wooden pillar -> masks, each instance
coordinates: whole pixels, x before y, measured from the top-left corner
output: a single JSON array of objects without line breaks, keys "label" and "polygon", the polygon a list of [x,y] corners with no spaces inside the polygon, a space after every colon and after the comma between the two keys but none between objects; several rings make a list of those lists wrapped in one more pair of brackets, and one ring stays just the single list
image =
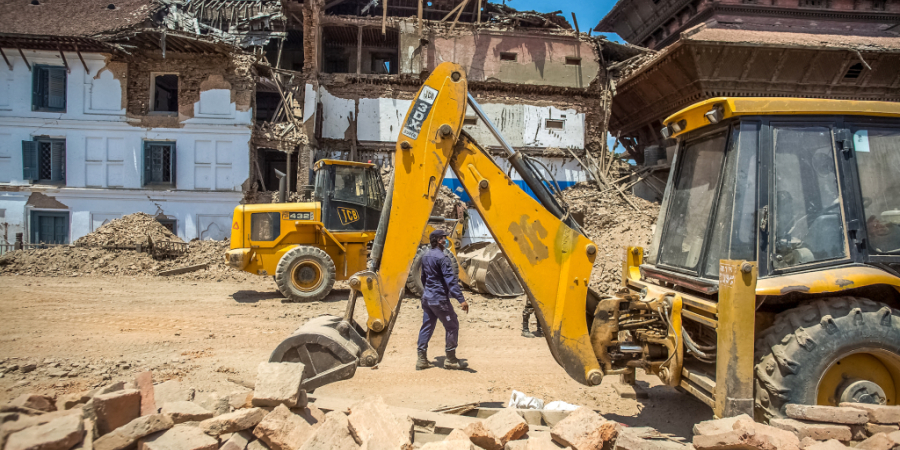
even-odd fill
[{"label": "wooden pillar", "polygon": [[361,73],[361,59],[362,45],[363,27],[358,25],[358,35],[356,67],[356,74],[359,76]]}]

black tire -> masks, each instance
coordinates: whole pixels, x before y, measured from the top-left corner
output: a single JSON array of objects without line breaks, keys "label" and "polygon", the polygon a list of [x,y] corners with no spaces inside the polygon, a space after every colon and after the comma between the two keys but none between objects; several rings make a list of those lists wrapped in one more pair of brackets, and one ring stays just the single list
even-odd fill
[{"label": "black tire", "polygon": [[285,253],[277,265],[275,276],[276,287],[288,300],[298,302],[308,302],[321,300],[329,294],[334,286],[336,270],[334,262],[327,253],[318,248],[310,246],[298,246]]},{"label": "black tire", "polygon": [[[429,246],[420,246],[414,258],[406,285],[406,290],[407,296],[421,298],[424,292],[424,287],[421,281],[421,274],[422,268],[421,259],[424,254],[431,249]],[[454,254],[448,249],[444,249],[444,254],[448,256],[451,260],[454,273],[458,279],[459,273],[459,269],[458,262]]]},{"label": "black tire", "polygon": [[[858,297],[836,297],[815,301],[781,313],[777,317],[773,326],[762,332],[755,344],[755,412],[757,420],[764,421],[774,418],[784,417],[786,404],[835,404],[841,401],[839,396],[849,382],[842,372],[865,372],[863,376],[853,373],[852,380],[874,383],[875,375],[851,362],[863,357],[880,364],[890,373],[894,392],[900,384],[900,312],[880,302]],[[845,380],[836,386],[836,378]]]}]

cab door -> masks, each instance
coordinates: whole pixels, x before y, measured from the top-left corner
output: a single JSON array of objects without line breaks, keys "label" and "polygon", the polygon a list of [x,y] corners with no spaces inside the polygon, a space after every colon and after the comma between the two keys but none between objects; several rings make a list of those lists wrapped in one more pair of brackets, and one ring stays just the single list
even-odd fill
[{"label": "cab door", "polygon": [[323,193],[322,214],[323,222],[327,229],[333,232],[340,231],[361,231],[366,229],[366,220],[368,200],[366,190],[367,182],[364,168],[355,166],[331,165],[327,168],[332,175],[330,188]]}]

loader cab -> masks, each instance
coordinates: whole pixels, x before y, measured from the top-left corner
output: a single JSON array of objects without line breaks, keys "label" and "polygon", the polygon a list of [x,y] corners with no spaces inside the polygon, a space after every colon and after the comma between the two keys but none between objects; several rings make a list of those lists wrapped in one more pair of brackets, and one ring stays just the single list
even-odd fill
[{"label": "loader cab", "polygon": [[758,261],[760,279],[805,271],[857,264],[884,266],[900,270],[900,116],[894,111],[897,106],[881,102],[797,99],[739,99],[718,98],[699,103],[668,118],[662,134],[677,138],[677,151],[651,249],[643,269],[648,274],[701,293],[715,293],[720,259]]},{"label": "loader cab", "polygon": [[374,164],[339,160],[323,159],[315,163],[315,186],[314,199],[321,204],[321,219],[326,228],[334,232],[376,230],[386,195],[384,186],[377,168]]}]

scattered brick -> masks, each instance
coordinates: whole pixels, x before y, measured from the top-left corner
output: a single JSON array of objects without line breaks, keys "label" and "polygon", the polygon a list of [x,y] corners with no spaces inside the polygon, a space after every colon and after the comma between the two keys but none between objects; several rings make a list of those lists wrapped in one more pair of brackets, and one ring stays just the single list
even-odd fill
[{"label": "scattered brick", "polygon": [[123,450],[133,445],[140,439],[154,433],[166,430],[174,426],[170,417],[160,414],[153,414],[155,415],[142,416],[135,419],[123,426],[118,428],[94,441],[94,450]]},{"label": "scattered brick", "polygon": [[381,397],[377,397],[356,403],[350,409],[350,413],[348,417],[350,430],[355,440],[363,446],[370,449],[378,448],[408,450],[412,450],[413,434],[413,422],[409,417],[397,418],[388,408]]},{"label": "scattered brick", "polygon": [[822,423],[807,422],[794,419],[779,419],[770,419],[769,424],[774,427],[794,433],[801,440],[806,437],[822,441],[831,439],[835,439],[841,441],[849,441],[853,438],[850,427],[846,425],[842,425]]},{"label": "scattered brick", "polygon": [[221,415],[202,421],[199,425],[200,429],[212,436],[217,436],[226,433],[231,433],[255,427],[265,416],[268,413],[263,409],[259,408],[241,409],[231,413]]},{"label": "scattered brick", "polygon": [[570,446],[574,450],[601,450],[606,443],[615,439],[618,433],[616,422],[606,420],[601,416],[589,408],[582,407],[570,413],[571,414],[551,428],[551,436],[554,441],[565,446]]},{"label": "scattered brick", "polygon": [[168,430],[151,435],[139,441],[138,450],[218,450],[218,440],[207,435],[197,428],[192,426],[184,425],[178,425]]},{"label": "scattered brick", "polygon": [[857,403],[841,403],[840,406],[863,410],[867,412],[869,422],[877,424],[888,424],[895,425],[900,424],[900,406],[896,405],[892,406]]},{"label": "scattered brick", "polygon": [[54,400],[50,397],[44,395],[32,394],[23,394],[13,400],[8,404],[15,406],[23,407],[45,412],[52,412],[57,409]]},{"label": "scattered brick", "polygon": [[213,413],[192,402],[184,401],[172,402],[167,403],[162,406],[161,413],[170,416],[175,424],[179,424],[191,421],[202,421],[213,417]]},{"label": "scattered brick", "polygon": [[865,424],[868,420],[868,415],[866,411],[854,408],[846,407],[839,407],[816,405],[787,404],[785,412],[787,416],[794,419],[833,423],[848,424]]},{"label": "scattered brick", "polygon": [[84,432],[83,417],[79,414],[70,414],[41,425],[30,427],[10,435],[4,448],[8,450],[69,449],[83,440]]},{"label": "scattered brick", "polygon": [[141,407],[140,412],[141,416],[158,413],[154,395],[154,387],[152,379],[152,372],[147,371],[136,374],[135,377],[135,383],[141,394]]},{"label": "scattered brick", "polygon": [[120,427],[129,423],[140,416],[141,393],[137,390],[122,390],[96,396],[92,399],[93,405],[93,411],[95,415],[97,428],[100,436],[104,435]]},{"label": "scattered brick", "polygon": [[254,406],[275,406],[283,404],[289,407],[297,406],[300,400],[301,393],[305,393],[301,388],[302,377],[305,366],[301,363],[276,363],[264,362],[259,365],[252,402]]},{"label": "scattered brick", "polygon": [[343,412],[337,411],[332,411],[325,415],[325,419],[310,438],[300,448],[300,450],[357,450],[359,446],[349,431],[349,421],[347,417]]}]

